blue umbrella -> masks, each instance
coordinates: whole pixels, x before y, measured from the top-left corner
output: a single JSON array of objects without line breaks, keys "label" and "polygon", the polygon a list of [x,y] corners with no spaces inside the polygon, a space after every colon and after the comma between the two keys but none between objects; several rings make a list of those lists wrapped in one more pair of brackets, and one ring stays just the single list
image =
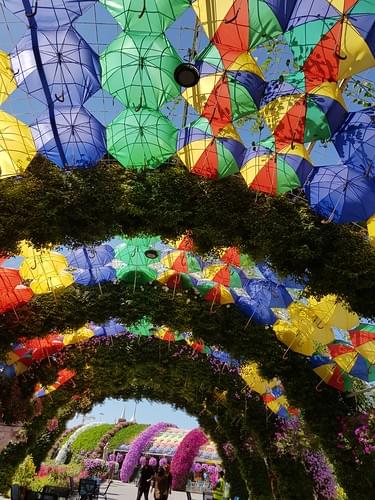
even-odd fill
[{"label": "blue umbrella", "polygon": [[[81,168],[88,168],[96,165],[106,152],[105,137],[105,127],[92,115],[84,107],[65,107],[56,109],[54,117],[57,131],[59,144],[57,142],[50,120],[50,113],[47,111],[41,115],[31,128],[37,151],[62,168],[72,167]],[[62,149],[65,158],[61,157],[60,146]]]},{"label": "blue umbrella", "polygon": [[336,134],[333,136],[332,141],[336,148],[339,155],[344,163],[349,163],[352,168],[358,170],[367,175],[375,176],[375,107],[371,108],[349,113],[345,121]]},{"label": "blue umbrella", "polygon": [[88,247],[84,246],[74,250],[68,254],[67,258],[69,266],[82,269],[89,269],[96,266],[104,266],[109,263],[114,259],[115,252],[111,245],[107,244],[103,244],[95,247]]},{"label": "blue umbrella", "polygon": [[375,213],[375,181],[346,165],[327,166],[315,167],[313,176],[304,188],[311,208],[328,219],[325,222],[346,223],[366,220]]},{"label": "blue umbrella", "polygon": [[99,266],[97,267],[93,267],[89,269],[79,269],[73,272],[74,279],[75,283],[86,286],[91,286],[96,285],[103,282],[110,281],[114,281],[116,278],[116,273],[115,269],[109,266]]},{"label": "blue umbrella", "polygon": [[261,262],[256,264],[257,267],[265,278],[270,281],[278,285],[282,285],[287,288],[290,288],[299,290],[303,290],[307,284],[297,280],[291,276],[281,277],[276,274],[272,269],[270,265],[266,262]]},{"label": "blue umbrella", "polygon": [[97,0],[0,0],[0,4],[4,5],[8,10],[14,14],[20,19],[29,25],[30,17],[34,18],[39,29],[51,30],[63,26],[71,24],[77,18],[83,14],[86,10],[97,2]]},{"label": "blue umbrella", "polygon": [[249,280],[248,284],[244,287],[249,296],[261,302],[271,308],[287,308],[293,301],[291,296],[283,285],[275,283],[269,280],[253,279]]},{"label": "blue umbrella", "polygon": [[[66,29],[43,31],[32,29],[19,41],[11,55],[11,62],[17,84],[22,89],[30,95],[50,106],[52,100],[55,106],[81,105],[100,89],[100,66],[98,56],[76,30],[70,27]],[[38,58],[34,57],[37,49]]]},{"label": "blue umbrella", "polygon": [[256,323],[264,325],[270,325],[274,324],[277,320],[276,316],[273,312],[271,308],[257,299],[254,298],[247,295],[244,295],[239,297],[235,303],[238,308],[241,312],[252,320]]},{"label": "blue umbrella", "polygon": [[128,330],[122,325],[114,320],[110,320],[104,324],[100,325],[95,325],[94,323],[90,324],[90,327],[93,331],[95,336],[112,336],[124,333]]}]

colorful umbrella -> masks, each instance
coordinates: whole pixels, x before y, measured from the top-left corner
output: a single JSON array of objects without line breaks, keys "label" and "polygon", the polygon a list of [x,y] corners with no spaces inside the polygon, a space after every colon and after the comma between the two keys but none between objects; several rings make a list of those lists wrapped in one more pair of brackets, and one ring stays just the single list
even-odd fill
[{"label": "colorful umbrella", "polygon": [[352,168],[372,177],[375,177],[375,107],[371,108],[349,113],[346,119],[332,139],[338,153],[343,162],[348,162]]},{"label": "colorful umbrella", "polygon": [[269,82],[266,87],[260,110],[260,114],[273,133],[277,147],[277,150],[291,143],[306,143],[322,139],[328,139],[336,132],[347,116],[346,106],[341,91],[335,82],[327,81],[316,84],[311,84],[307,81],[304,73],[300,71],[283,77],[278,80]]},{"label": "colorful umbrella", "polygon": [[232,125],[230,124],[221,129],[219,133],[214,132],[212,124],[205,118],[201,117],[191,123],[189,127],[180,130],[178,134],[177,145],[177,154],[180,159],[192,173],[213,179],[225,177],[239,172],[245,152],[245,148],[238,134]]},{"label": "colorful umbrella", "polygon": [[350,376],[343,371],[340,367],[336,365],[332,359],[326,356],[318,355],[313,355],[310,359],[311,365],[315,373],[327,384],[340,391],[350,391],[352,388],[352,381]]},{"label": "colorful umbrella", "polygon": [[307,284],[301,281],[297,281],[294,277],[290,276],[281,277],[276,274],[268,262],[258,262],[256,265],[259,270],[264,278],[274,283],[282,285],[286,288],[289,288],[299,290],[303,290]]},{"label": "colorful umbrella", "polygon": [[321,321],[323,325],[334,327],[345,330],[348,330],[358,325],[359,321],[358,315],[349,311],[345,305],[334,295],[327,295],[318,300],[313,297],[309,297],[309,308]]},{"label": "colorful umbrella", "polygon": [[196,287],[203,299],[212,303],[219,304],[230,304],[234,303],[234,299],[232,295],[228,289],[222,285],[211,281],[206,279],[202,279],[197,281]]},{"label": "colorful umbrella", "polygon": [[288,192],[301,187],[312,172],[312,164],[308,152],[302,144],[294,143],[294,144],[283,148],[278,152],[273,151],[267,147],[261,146],[248,149],[244,158],[241,173],[247,185],[252,189],[274,195]]},{"label": "colorful umbrella", "polygon": [[157,168],[165,161],[169,159],[172,155],[176,153],[176,143],[177,131],[173,124],[162,114],[157,111],[146,109],[140,109],[138,112],[132,109],[126,109],[107,126],[107,142],[108,152],[126,168],[134,169]]},{"label": "colorful umbrella", "polygon": [[157,281],[164,285],[168,286],[169,288],[174,290],[178,288],[192,288],[196,282],[196,280],[192,278],[189,274],[181,272],[171,269],[167,269],[159,272],[157,276]]},{"label": "colorful umbrella", "polygon": [[247,52],[237,54],[230,48],[225,54],[220,54],[216,46],[211,45],[196,57],[196,65],[200,73],[200,79],[197,85],[186,89],[182,95],[194,109],[216,127],[222,127],[231,122],[240,118],[247,118],[258,111],[265,86],[262,72],[253,57]]},{"label": "colorful umbrella", "polygon": [[248,273],[249,271],[253,269],[255,265],[253,259],[248,255],[241,253],[238,248],[234,247],[229,247],[221,250],[219,254],[221,260],[227,264],[234,265],[232,266],[240,267]]},{"label": "colorful umbrella", "polygon": [[123,32],[111,43],[101,55],[102,75],[102,87],[119,99],[126,106],[138,110],[142,107],[157,110],[167,101],[177,97],[181,90],[174,77],[175,70],[182,62],[177,53],[164,34],[160,34],[129,32]]},{"label": "colorful umbrella", "polygon": [[64,346],[65,345],[70,345],[78,343],[87,341],[88,340],[94,336],[94,333],[92,329],[86,327],[82,327],[78,329],[70,332],[68,330],[64,332],[63,339]]},{"label": "colorful umbrella", "polygon": [[146,4],[144,0],[99,0],[108,10],[125,31],[131,31],[151,33],[161,33],[165,32],[169,25],[173,23],[190,5],[190,0],[148,0]]},{"label": "colorful umbrella", "polygon": [[183,250],[176,250],[166,254],[166,255],[161,258],[160,263],[164,265],[167,268],[182,273],[197,273],[201,271],[202,267],[201,261],[198,257],[191,253]]},{"label": "colorful umbrella", "polygon": [[129,332],[133,334],[133,335],[142,336],[147,336],[145,337],[153,336],[155,332],[155,329],[153,325],[147,318],[144,318],[134,323],[128,327]]},{"label": "colorful umbrella", "polygon": [[233,266],[220,264],[213,264],[208,266],[203,269],[203,278],[219,283],[227,287],[234,288],[243,288],[248,281],[248,279],[245,274],[242,270]]},{"label": "colorful umbrella", "polygon": [[263,302],[261,297],[255,296],[251,296],[246,293],[238,294],[236,289],[236,295],[235,303],[238,309],[251,320],[252,320],[256,323],[264,325],[271,325],[276,322],[277,318],[268,303]]},{"label": "colorful umbrella", "polygon": [[372,215],[367,221],[367,227],[368,235],[370,243],[374,248],[375,244],[375,215]]},{"label": "colorful umbrella", "polygon": [[242,366],[240,370],[240,374],[250,388],[254,391],[261,395],[265,394],[270,388],[276,385],[279,385],[280,383],[277,379],[267,380],[259,373],[259,369],[258,365],[254,362],[250,362]]},{"label": "colorful umbrella", "polygon": [[[51,124],[49,111],[41,114],[37,120],[31,127],[37,150],[41,154],[62,168],[76,167],[77,168],[86,168],[95,166],[106,153],[105,134],[105,128],[100,122],[83,107],[60,107],[55,110],[54,117],[58,134],[59,146],[57,143]],[[64,152],[62,159],[59,148],[60,144]]]},{"label": "colorful umbrella", "polygon": [[349,344],[337,341],[327,346],[329,351],[336,364],[342,368],[346,372],[355,377],[368,382],[375,382],[375,366],[366,359]]},{"label": "colorful umbrella", "polygon": [[55,30],[59,27],[69,25],[89,8],[95,4],[97,0],[30,0],[26,1],[14,0],[0,0],[0,4],[2,4],[14,14],[29,26],[30,19],[34,18],[39,29],[42,30]]},{"label": "colorful umbrella", "polygon": [[116,270],[117,277],[127,283],[135,285],[140,284],[144,284],[155,280],[157,276],[157,271],[149,266],[158,260],[158,252],[155,253],[155,257],[148,257],[150,251],[157,238],[131,238],[123,241],[124,243],[115,248],[115,258],[120,261],[120,267]]},{"label": "colorful umbrella", "polygon": [[[11,55],[11,61],[17,85],[30,95],[50,106],[52,100],[55,107],[61,105],[66,106],[82,104],[88,100],[92,95],[100,89],[100,68],[98,56],[77,31],[70,27],[65,29],[40,31],[36,29],[36,42],[30,31],[19,41]],[[37,53],[40,60],[35,57],[35,43],[37,43]],[[42,65],[43,73],[39,70]]]},{"label": "colorful umbrella", "polygon": [[17,175],[23,173],[36,153],[34,141],[29,127],[25,124],[14,117],[0,110],[0,178],[4,178]]},{"label": "colorful umbrella", "polygon": [[356,350],[365,358],[371,363],[375,365],[375,325],[361,323],[360,325],[349,332],[352,344]]},{"label": "colorful umbrella", "polygon": [[297,0],[295,7],[291,15],[285,35],[293,53],[296,64],[303,70],[310,81],[337,81],[342,80],[373,66],[375,62],[375,40],[374,36],[375,6],[372,0],[357,0],[341,1],[319,0]]},{"label": "colorful umbrella", "polygon": [[329,165],[314,168],[314,173],[304,187],[311,208],[323,216],[327,218],[329,222],[342,223],[368,220],[367,219],[375,213],[375,181],[367,177],[346,165]]},{"label": "colorful umbrella", "polygon": [[126,332],[127,331],[125,327],[116,321],[115,320],[111,320],[101,325],[90,324],[90,329],[92,329],[94,333],[95,336],[112,336],[122,334]]},{"label": "colorful umbrella", "polygon": [[116,277],[116,273],[115,269],[107,264],[113,260],[115,253],[113,249],[110,245],[102,245],[95,247],[83,247],[73,251],[67,257],[70,267],[73,268],[73,275],[76,283],[84,285],[94,285],[106,281],[113,281]]},{"label": "colorful umbrella", "polygon": [[14,75],[11,66],[10,59],[8,54],[0,50],[0,104],[3,104],[9,96],[17,87],[16,83],[14,79]]},{"label": "colorful umbrella", "polygon": [[219,47],[224,46],[231,46],[239,52],[243,52],[281,34],[286,28],[295,0],[196,0],[192,5],[209,39]]},{"label": "colorful umbrella", "polygon": [[39,361],[44,359],[60,351],[65,346],[63,337],[61,335],[54,332],[42,338],[37,337],[33,339],[27,340],[25,343],[25,349],[29,349],[31,352],[31,357],[33,361]]},{"label": "colorful umbrella", "polygon": [[45,387],[40,384],[38,384],[35,386],[33,398],[35,399],[38,398],[43,397],[58,389],[70,380],[73,379],[76,373],[75,371],[64,368],[58,371],[58,376],[56,381],[52,384]]}]

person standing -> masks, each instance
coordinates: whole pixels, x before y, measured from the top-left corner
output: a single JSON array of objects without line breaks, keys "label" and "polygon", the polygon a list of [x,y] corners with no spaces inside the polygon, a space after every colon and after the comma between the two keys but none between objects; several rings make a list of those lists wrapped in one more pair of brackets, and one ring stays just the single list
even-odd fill
[{"label": "person standing", "polygon": [[170,490],[169,483],[169,479],[168,475],[163,467],[159,467],[158,471],[157,471],[152,480],[152,486],[154,489],[154,500],[167,500]]},{"label": "person standing", "polygon": [[145,500],[148,500],[148,497],[151,484],[151,480],[154,473],[153,468],[149,464],[148,458],[146,458],[145,463],[141,467],[140,472],[140,476],[138,482],[138,491],[136,500],[140,500],[143,494]]},{"label": "person standing", "polygon": [[213,499],[216,500],[223,500],[224,494],[225,484],[224,475],[224,471],[220,471],[219,473],[219,477],[218,482],[217,482],[213,491]]}]

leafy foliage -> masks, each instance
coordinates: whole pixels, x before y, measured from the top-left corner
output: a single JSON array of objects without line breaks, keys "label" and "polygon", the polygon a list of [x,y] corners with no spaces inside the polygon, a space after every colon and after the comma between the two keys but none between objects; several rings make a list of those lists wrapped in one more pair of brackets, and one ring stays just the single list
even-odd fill
[{"label": "leafy foliage", "polygon": [[80,434],[77,438],[72,444],[71,449],[73,453],[73,460],[77,460],[80,452],[86,452],[94,450],[97,444],[100,439],[107,431],[113,427],[113,424],[103,424],[92,428],[90,428]]},{"label": "leafy foliage", "polygon": [[118,432],[109,440],[108,445],[108,450],[111,451],[116,449],[122,444],[128,444],[132,442],[141,432],[147,428],[147,424],[135,424],[130,426],[129,426],[122,429]]}]

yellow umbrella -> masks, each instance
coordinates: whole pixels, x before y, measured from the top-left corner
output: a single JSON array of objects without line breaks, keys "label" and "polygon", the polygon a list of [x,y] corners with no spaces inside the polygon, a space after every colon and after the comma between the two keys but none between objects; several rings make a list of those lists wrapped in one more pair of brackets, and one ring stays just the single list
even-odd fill
[{"label": "yellow umbrella", "polygon": [[89,339],[94,336],[94,332],[90,329],[86,327],[82,327],[76,330],[71,330],[70,333],[66,333],[69,331],[64,332],[64,337],[63,339],[64,345],[68,345],[75,344],[81,342],[83,342]]},{"label": "yellow umbrella", "polygon": [[240,374],[243,379],[250,388],[255,392],[261,395],[265,394],[272,384],[281,384],[277,379],[268,380],[260,375],[258,367],[256,363],[250,362],[241,367]]},{"label": "yellow umbrella", "polygon": [[283,320],[278,320],[273,326],[277,339],[288,347],[288,351],[290,349],[306,356],[310,356],[316,351],[317,347],[317,343],[313,340],[308,331],[301,330],[293,324]]},{"label": "yellow umbrella", "polygon": [[35,144],[29,127],[19,120],[3,111],[0,111],[0,178],[4,178],[21,174],[25,170],[36,153]]},{"label": "yellow umbrella", "polygon": [[41,276],[34,280],[30,283],[30,287],[34,293],[34,294],[38,295],[50,293],[57,289],[62,288],[66,288],[74,283],[74,279],[73,275],[64,271],[57,274],[52,275],[48,276]]},{"label": "yellow umbrella", "polygon": [[19,271],[22,278],[27,279],[36,279],[57,274],[63,271],[68,267],[68,263],[65,257],[61,254],[57,252],[47,251],[35,251],[34,256],[26,258],[24,262],[21,265]]},{"label": "yellow umbrella", "polygon": [[322,322],[325,325],[342,329],[347,330],[354,328],[359,323],[359,319],[358,315],[348,310],[343,303],[339,301],[335,295],[328,295],[319,300],[313,297],[309,297],[309,308]]},{"label": "yellow umbrella", "polygon": [[375,246],[375,213],[374,215],[370,217],[367,221],[367,227],[369,239],[372,246]]},{"label": "yellow umbrella", "polygon": [[3,104],[4,102],[9,96],[16,88],[16,83],[13,72],[11,68],[10,60],[8,54],[0,50],[0,104]]}]

